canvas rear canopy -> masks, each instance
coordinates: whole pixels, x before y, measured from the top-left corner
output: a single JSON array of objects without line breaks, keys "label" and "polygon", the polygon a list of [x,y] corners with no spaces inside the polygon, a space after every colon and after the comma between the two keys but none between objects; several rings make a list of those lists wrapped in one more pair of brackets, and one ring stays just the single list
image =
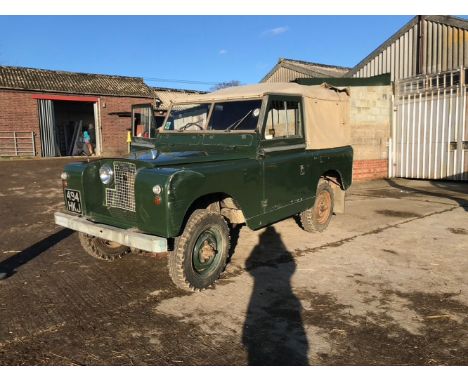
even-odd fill
[{"label": "canvas rear canopy", "polygon": [[321,149],[339,147],[350,145],[349,100],[349,92],[347,88],[338,88],[324,83],[320,85],[308,86],[295,83],[263,83],[259,84],[226,88],[215,92],[177,99],[177,103],[213,103],[224,101],[261,98],[267,95],[277,95],[298,96],[302,98],[303,102],[306,149]]}]

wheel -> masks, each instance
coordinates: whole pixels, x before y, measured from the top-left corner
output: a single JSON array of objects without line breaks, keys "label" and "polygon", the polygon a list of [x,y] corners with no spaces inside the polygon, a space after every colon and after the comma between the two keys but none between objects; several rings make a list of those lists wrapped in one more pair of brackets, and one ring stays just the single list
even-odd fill
[{"label": "wheel", "polygon": [[322,181],[318,184],[314,206],[300,214],[300,221],[303,229],[308,232],[322,232],[327,228],[331,219],[333,212],[334,200],[332,188],[326,181]]},{"label": "wheel", "polygon": [[229,252],[230,242],[229,229],[227,224],[223,217],[218,213],[206,210],[195,210],[190,217],[183,232],[175,241],[174,246],[174,250],[169,253],[168,264],[170,277],[176,286],[185,290],[191,291],[204,289],[214,284],[224,270]]},{"label": "wheel", "polygon": [[83,248],[86,252],[92,256],[101,260],[109,261],[113,261],[120,258],[125,255],[129,254],[132,251],[129,247],[110,241],[95,237],[95,236],[88,235],[80,232],[79,235],[80,242]]}]

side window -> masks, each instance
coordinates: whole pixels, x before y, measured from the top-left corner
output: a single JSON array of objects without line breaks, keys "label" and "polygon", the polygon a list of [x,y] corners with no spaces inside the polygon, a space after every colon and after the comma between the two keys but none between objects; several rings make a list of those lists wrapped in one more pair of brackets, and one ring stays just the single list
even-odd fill
[{"label": "side window", "polygon": [[272,139],[294,137],[301,137],[302,133],[301,104],[299,101],[293,101],[274,100],[270,101],[266,116],[265,139]]}]

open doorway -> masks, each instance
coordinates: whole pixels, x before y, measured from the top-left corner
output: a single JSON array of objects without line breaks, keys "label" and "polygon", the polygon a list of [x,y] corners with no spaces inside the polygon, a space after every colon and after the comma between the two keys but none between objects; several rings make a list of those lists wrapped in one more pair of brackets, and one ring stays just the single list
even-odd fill
[{"label": "open doorway", "polygon": [[40,121],[41,142],[42,156],[48,157],[65,156],[89,156],[95,154],[99,154],[98,145],[97,121],[96,114],[97,107],[95,102],[39,99],[38,102]]},{"label": "open doorway", "polygon": [[55,125],[58,143],[60,152],[60,156],[67,156],[90,155],[94,154],[96,145],[96,137],[95,120],[93,103],[86,102],[54,101]]}]

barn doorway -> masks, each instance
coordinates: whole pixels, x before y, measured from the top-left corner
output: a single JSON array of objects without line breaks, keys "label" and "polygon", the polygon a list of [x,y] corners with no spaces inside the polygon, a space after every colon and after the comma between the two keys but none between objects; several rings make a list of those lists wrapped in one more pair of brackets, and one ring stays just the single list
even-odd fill
[{"label": "barn doorway", "polygon": [[38,99],[41,145],[41,152],[43,157],[76,156],[82,156],[99,155],[100,151],[99,138],[99,130],[97,114],[97,102],[70,100],[62,97],[66,99]]}]

